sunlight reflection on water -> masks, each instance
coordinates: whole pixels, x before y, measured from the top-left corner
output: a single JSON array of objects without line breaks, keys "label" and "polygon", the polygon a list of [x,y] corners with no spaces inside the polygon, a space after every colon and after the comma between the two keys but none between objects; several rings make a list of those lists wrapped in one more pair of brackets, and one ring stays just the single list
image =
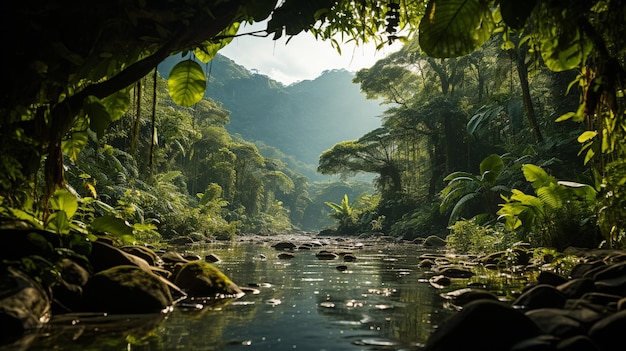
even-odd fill
[{"label": "sunlight reflection on water", "polygon": [[[296,256],[287,261],[277,258],[279,252],[274,250],[269,242],[238,242],[230,244],[219,243],[193,249],[201,258],[213,253],[222,259],[215,265],[222,270],[238,285],[252,287],[254,291],[237,300],[226,301],[220,306],[204,308],[176,308],[162,320],[133,332],[131,328],[95,332],[88,328],[81,331],[51,328],[45,336],[34,343],[32,349],[45,349],[53,345],[56,350],[144,350],[148,351],[183,350],[239,350],[243,346],[255,350],[391,350],[415,349],[416,345],[423,344],[435,325],[453,312],[444,308],[438,291],[428,284],[428,272],[418,267],[420,251],[413,244],[368,243],[357,248],[346,248],[343,243],[307,250],[291,252]],[[320,249],[334,249],[353,252],[357,259],[346,263],[340,258],[333,260],[319,260],[315,255]],[[340,264],[348,267],[342,272],[336,268]]]}]

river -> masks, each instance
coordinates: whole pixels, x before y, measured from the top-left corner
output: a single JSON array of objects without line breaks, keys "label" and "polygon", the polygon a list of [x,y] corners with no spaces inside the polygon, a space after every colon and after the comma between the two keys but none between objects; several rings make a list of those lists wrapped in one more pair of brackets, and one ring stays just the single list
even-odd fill
[{"label": "river", "polygon": [[[31,336],[29,350],[159,350],[329,350],[418,350],[441,320],[455,312],[445,306],[445,300],[440,297],[441,290],[433,288],[427,281],[432,274],[419,266],[419,256],[427,252],[418,245],[377,240],[345,240],[338,238],[297,238],[324,245],[292,251],[294,258],[280,260],[279,253],[272,246],[279,238],[241,238],[235,242],[220,242],[188,248],[189,252],[204,257],[211,253],[222,259],[216,265],[236,283],[249,291],[241,299],[216,301],[184,301],[176,305],[171,312],[161,315],[123,316],[82,315],[57,317],[38,333]],[[353,253],[357,260],[347,262],[340,257],[332,260],[319,259],[316,255],[321,250]],[[284,240],[295,237],[285,235]]]}]

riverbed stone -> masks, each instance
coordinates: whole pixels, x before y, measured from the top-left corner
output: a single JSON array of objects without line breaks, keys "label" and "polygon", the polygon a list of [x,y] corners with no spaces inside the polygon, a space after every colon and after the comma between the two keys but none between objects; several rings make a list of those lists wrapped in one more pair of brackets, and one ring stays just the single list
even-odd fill
[{"label": "riverbed stone", "polygon": [[476,274],[470,269],[468,269],[461,266],[453,265],[447,265],[443,266],[437,267],[434,271],[438,274],[446,276],[450,278],[469,278],[474,276]]},{"label": "riverbed stone", "polygon": [[22,336],[26,330],[39,328],[49,320],[51,312],[51,302],[45,290],[34,280],[23,272],[13,267],[8,266],[1,269],[0,280],[0,345],[13,342]]},{"label": "riverbed stone", "polygon": [[468,303],[465,307],[441,324],[428,339],[423,350],[428,351],[473,350],[507,350],[520,341],[539,335],[540,330],[535,323],[518,310],[503,302],[488,300],[478,300]]},{"label": "riverbed stone", "polygon": [[51,287],[53,299],[52,301],[53,313],[65,313],[75,311],[79,309],[82,302],[83,287],[89,279],[90,274],[83,266],[68,258],[63,258],[56,264],[60,274],[57,283]]},{"label": "riverbed stone", "polygon": [[116,266],[129,265],[137,266],[147,271],[151,271],[151,266],[147,261],[140,257],[129,253],[111,244],[99,239],[92,243],[92,249],[89,258],[94,273],[102,271]]},{"label": "riverbed stone", "polygon": [[139,257],[143,259],[147,262],[152,266],[156,266],[158,262],[159,258],[155,251],[145,246],[139,245],[127,245],[121,247],[121,250]]},{"label": "riverbed stone", "polygon": [[291,259],[295,258],[295,255],[291,253],[283,252],[279,254],[278,255],[277,257],[284,260]]},{"label": "riverbed stone", "polygon": [[555,351],[601,351],[595,343],[588,336],[584,335],[578,335],[573,337],[562,340],[556,345]]},{"label": "riverbed stone", "polygon": [[449,277],[442,275],[436,275],[429,278],[429,281],[430,285],[438,289],[442,289],[450,285],[451,281]]},{"label": "riverbed stone", "polygon": [[567,313],[560,309],[541,308],[529,311],[526,314],[544,333],[561,338],[567,338],[586,334],[586,330],[581,322],[575,319],[570,317]]},{"label": "riverbed stone", "polygon": [[223,297],[240,297],[245,293],[227,276],[223,272],[213,265],[207,262],[201,261],[192,261],[182,265],[175,278],[174,283],[186,292],[189,297],[204,297],[208,298]]},{"label": "riverbed stone", "polygon": [[496,301],[498,301],[498,297],[492,293],[488,291],[483,289],[469,288],[463,288],[440,294],[441,297],[445,299],[450,301],[453,305],[458,306],[464,306],[470,302],[482,299],[486,299]]},{"label": "riverbed stone", "polygon": [[626,311],[619,311],[595,323],[590,329],[588,335],[601,350],[616,350],[617,345],[624,345],[624,333],[626,330]]},{"label": "riverbed stone", "polygon": [[557,286],[568,282],[570,280],[569,279],[551,271],[541,271],[538,275],[536,279],[537,283],[540,284],[547,284],[553,286]]},{"label": "riverbed stone", "polygon": [[218,263],[222,261],[220,257],[212,253],[205,256],[205,261],[212,263]]},{"label": "riverbed stone", "polygon": [[84,310],[88,312],[102,312],[118,314],[151,313],[159,313],[173,304],[173,299],[168,286],[161,277],[135,266],[127,265],[121,265],[97,273],[90,277],[83,290]]},{"label": "riverbed stone", "polygon": [[276,250],[294,250],[298,247],[297,246],[295,243],[288,241],[281,241],[283,242],[279,242],[271,246]]},{"label": "riverbed stone", "polygon": [[525,310],[554,307],[559,308],[563,307],[566,301],[566,296],[554,286],[546,284],[538,284],[523,293],[513,302],[513,305]]},{"label": "riverbed stone", "polygon": [[183,257],[179,252],[175,251],[167,251],[161,255],[161,259],[164,263],[166,265],[174,265],[178,263],[185,263],[189,262],[189,260]]},{"label": "riverbed stone", "polygon": [[338,258],[340,256],[335,253],[327,251],[320,251],[315,255],[317,259],[322,260],[334,260]]},{"label": "riverbed stone", "polygon": [[592,292],[595,290],[595,285],[591,279],[587,278],[576,278],[568,281],[557,286],[557,290],[561,291],[563,293],[569,298],[581,298],[584,294]]}]

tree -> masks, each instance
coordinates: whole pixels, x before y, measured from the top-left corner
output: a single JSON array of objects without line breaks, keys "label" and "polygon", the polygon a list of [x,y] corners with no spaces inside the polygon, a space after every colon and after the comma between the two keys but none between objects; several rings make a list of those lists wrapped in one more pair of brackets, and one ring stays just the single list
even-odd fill
[{"label": "tree", "polygon": [[387,198],[397,194],[402,190],[402,183],[400,174],[400,170],[394,156],[396,146],[387,129],[385,128],[379,128],[356,140],[342,142],[335,145],[330,149],[325,151],[320,157],[318,171],[323,174],[336,174],[353,175],[360,172],[373,173],[378,175],[377,182],[379,189]]},{"label": "tree", "polygon": [[[88,128],[100,136],[110,123],[120,118],[129,106],[129,87],[152,71],[157,64],[172,54],[185,53],[207,61],[235,35],[241,22],[269,19],[266,31],[257,35],[291,36],[306,30],[340,48],[336,35],[359,42],[374,41],[381,45],[401,38],[401,33],[418,34],[419,46],[430,58],[460,57],[469,54],[482,45],[495,33],[502,33],[506,46],[514,45],[508,38],[515,33],[528,33],[522,40],[553,71],[580,69],[579,83],[582,91],[580,109],[565,115],[560,120],[586,121],[590,133],[582,134],[580,140],[585,146],[586,160],[593,163],[613,207],[624,207],[617,199],[625,190],[614,173],[622,169],[626,154],[623,99],[618,91],[626,78],[623,59],[626,41],[623,36],[624,5],[618,0],[597,0],[570,2],[551,0],[521,1],[513,0],[436,0],[392,3],[381,7],[379,1],[316,0],[304,2],[293,0],[279,2],[266,0],[214,1],[127,1],[121,4],[104,0],[92,1],[88,7],[72,1],[58,3],[40,0],[28,0],[9,3],[7,10],[13,21],[3,21],[2,33],[11,33],[14,22],[23,25],[20,36],[9,35],[2,40],[8,54],[3,73],[3,89],[0,99],[2,138],[0,157],[2,194],[11,202],[20,203],[15,192],[30,188],[44,159],[45,199],[64,183],[62,146],[70,142],[80,147],[78,140]],[[185,105],[192,104],[200,99],[207,81],[200,65],[184,62],[171,75],[168,84],[175,102]],[[623,229],[613,227],[608,215],[605,227],[611,231]]]}]

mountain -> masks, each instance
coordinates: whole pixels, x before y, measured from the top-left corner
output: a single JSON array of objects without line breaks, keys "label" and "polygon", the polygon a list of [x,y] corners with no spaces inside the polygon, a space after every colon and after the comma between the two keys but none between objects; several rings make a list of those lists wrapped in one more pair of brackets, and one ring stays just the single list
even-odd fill
[{"label": "mountain", "polygon": [[[352,83],[354,74],[345,70],[333,70],[325,71],[316,79],[303,81],[287,86],[268,77],[248,70],[226,57],[218,54],[212,61],[204,66],[205,71],[209,77],[205,97],[221,102],[223,107],[231,112],[230,123],[226,127],[229,132],[239,134],[246,140],[259,141],[274,147],[304,163],[316,167],[321,153],[339,142],[358,138],[381,125],[379,117],[385,109],[377,101],[367,100],[359,89],[359,85]],[[171,57],[158,66],[159,73],[166,78],[174,65],[183,59],[179,57]]]}]

